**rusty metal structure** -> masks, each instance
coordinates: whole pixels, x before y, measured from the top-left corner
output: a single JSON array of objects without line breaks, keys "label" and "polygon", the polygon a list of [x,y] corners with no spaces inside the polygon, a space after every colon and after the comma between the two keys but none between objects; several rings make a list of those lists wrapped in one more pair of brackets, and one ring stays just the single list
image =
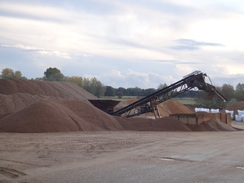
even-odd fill
[{"label": "rusty metal structure", "polygon": [[[151,112],[155,114],[155,118],[160,118],[160,115],[158,110],[157,105],[165,101],[177,96],[194,88],[205,91],[211,95],[217,95],[221,100],[226,101],[228,100],[213,86],[213,85],[205,82],[205,78],[208,77],[208,76],[200,71],[195,71],[185,76],[181,80],[170,85],[158,91],[139,100],[125,107],[114,112],[112,112],[112,115],[114,115],[126,117],[132,117]],[[211,83],[211,81],[209,78],[210,82]]]},{"label": "rusty metal structure", "polygon": [[112,100],[102,100],[90,99],[89,102],[94,106],[107,113],[110,114],[112,113],[114,108],[120,101]]}]

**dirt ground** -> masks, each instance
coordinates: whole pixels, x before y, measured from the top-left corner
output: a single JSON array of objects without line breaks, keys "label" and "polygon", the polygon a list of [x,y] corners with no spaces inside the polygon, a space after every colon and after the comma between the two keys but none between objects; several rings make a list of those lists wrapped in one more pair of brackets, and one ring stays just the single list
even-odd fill
[{"label": "dirt ground", "polygon": [[[140,119],[133,119],[127,120],[108,115],[90,104],[88,100],[97,98],[75,84],[63,82],[50,82],[14,79],[0,79],[0,179],[0,183],[8,183],[12,182],[23,183],[106,183],[147,183],[178,182],[182,183],[197,182],[244,182],[244,131],[215,131],[211,131],[193,132],[178,120],[167,117],[158,120]],[[172,113],[187,113],[191,112],[187,107],[172,101],[167,101],[160,109],[162,114],[168,115]],[[208,121],[209,127],[221,127],[221,130],[230,130],[215,122]],[[242,101],[228,108],[232,110],[242,109],[244,105]],[[234,127],[244,129],[244,123],[232,122]]]},{"label": "dirt ground", "polygon": [[[0,133],[0,183],[14,182],[27,183],[45,182],[64,183],[70,182],[85,183],[102,183],[113,182],[122,183],[175,182],[243,182],[244,178],[244,131],[216,132],[147,132],[125,131],[94,131],[92,132],[42,133]],[[240,123],[235,125],[244,126]]]}]

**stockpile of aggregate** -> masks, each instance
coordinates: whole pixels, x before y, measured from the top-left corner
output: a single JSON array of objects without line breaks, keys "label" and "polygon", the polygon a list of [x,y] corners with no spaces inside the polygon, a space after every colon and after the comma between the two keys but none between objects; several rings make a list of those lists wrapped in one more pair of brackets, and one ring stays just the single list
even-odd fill
[{"label": "stockpile of aggregate", "polygon": [[25,107],[33,103],[45,98],[47,99],[52,98],[64,99],[69,100],[76,100],[83,101],[89,103],[86,99],[96,99],[96,97],[91,94],[78,86],[74,84],[66,82],[59,82],[37,81],[32,80],[14,79],[0,79],[0,115],[5,114],[12,113]]},{"label": "stockpile of aggregate", "polygon": [[[64,82],[53,82],[13,79],[0,79],[0,132],[40,133],[51,132],[91,131],[102,130],[125,130],[148,131],[190,131],[190,129],[181,122],[175,119],[168,117],[154,120],[150,119],[134,118],[130,119],[112,116],[93,106],[87,99],[95,99],[97,98],[75,84]],[[174,113],[187,112],[182,106],[182,104],[172,101],[168,101],[165,105],[164,111],[167,109],[167,113]]]},{"label": "stockpile of aggregate", "polygon": [[114,111],[116,111],[125,107],[139,100],[135,98],[131,98],[133,99],[123,100],[119,103],[119,104],[114,107]]},{"label": "stockpile of aggregate", "polygon": [[89,103],[88,99],[96,99],[96,97],[74,84],[65,82],[54,82],[38,81],[14,79],[1,79],[0,82],[0,132],[58,132],[79,131],[102,130],[122,130],[122,128],[118,121],[113,117],[101,111]]},{"label": "stockpile of aggregate", "polygon": [[43,96],[37,95],[33,95],[26,93],[16,93],[8,95],[2,94],[0,94],[0,115],[3,114],[7,114],[12,113],[18,110],[22,109],[30,104],[31,104],[45,97]]},{"label": "stockpile of aggregate", "polygon": [[85,102],[81,101],[62,100],[56,99],[42,99],[24,108],[5,117],[0,120],[0,132],[25,132],[30,133],[37,132],[35,133],[46,132],[58,132],[81,131],[107,130],[122,130],[122,127],[114,117],[107,114],[90,105]]},{"label": "stockpile of aggregate", "polygon": [[153,119],[132,118],[125,118],[117,117],[118,120],[125,130],[144,131],[191,131],[189,128],[180,121],[174,118],[169,117],[165,117],[153,120]]},{"label": "stockpile of aggregate", "polygon": [[186,125],[193,131],[236,131],[236,129],[222,122],[214,120],[207,120],[209,121],[205,121],[198,125]]},{"label": "stockpile of aggregate", "polygon": [[244,101],[237,101],[239,102],[235,102],[234,104],[228,106],[221,111],[224,112],[225,110],[234,111],[234,114],[238,114],[237,110],[244,110]]},{"label": "stockpile of aggregate", "polygon": [[[168,100],[164,102],[159,104],[158,107],[159,112],[161,116],[169,116],[171,114],[181,114],[179,113],[185,114],[189,114],[195,112],[189,108],[181,103],[177,101],[172,100]],[[137,101],[139,99],[132,99],[128,100],[122,101],[115,107],[115,110],[119,110],[120,109]],[[151,114],[149,113],[145,115],[148,116],[152,116],[155,114],[151,113]]]},{"label": "stockpile of aggregate", "polygon": [[23,93],[33,95],[49,96],[50,97],[69,99],[76,100],[80,100],[87,101],[87,99],[96,99],[96,97],[88,92],[80,88],[79,86],[72,83],[66,82],[41,81],[34,80],[14,79],[0,79],[0,94],[7,95],[9,95],[19,93]]},{"label": "stockpile of aggregate", "polygon": [[177,101],[171,100],[167,100],[169,101],[166,101],[158,105],[158,109],[160,113],[161,116],[169,116],[171,114],[190,114],[194,112],[186,106],[181,103]]}]

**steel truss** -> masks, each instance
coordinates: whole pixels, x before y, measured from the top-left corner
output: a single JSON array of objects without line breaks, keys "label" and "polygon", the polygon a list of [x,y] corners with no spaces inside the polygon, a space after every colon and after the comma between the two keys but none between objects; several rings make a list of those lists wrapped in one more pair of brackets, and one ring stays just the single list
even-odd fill
[{"label": "steel truss", "polygon": [[186,76],[181,80],[162,89],[133,103],[119,110],[112,113],[114,115],[129,117],[137,116],[143,114],[151,112],[153,112],[155,116],[155,118],[160,118],[160,114],[158,110],[157,105],[163,102],[179,95],[194,88],[196,88],[200,90],[203,90],[211,94],[215,94],[223,100],[227,100],[226,99],[220,92],[218,92],[214,86],[205,82],[205,78],[207,75],[202,73],[201,71],[196,71]]}]

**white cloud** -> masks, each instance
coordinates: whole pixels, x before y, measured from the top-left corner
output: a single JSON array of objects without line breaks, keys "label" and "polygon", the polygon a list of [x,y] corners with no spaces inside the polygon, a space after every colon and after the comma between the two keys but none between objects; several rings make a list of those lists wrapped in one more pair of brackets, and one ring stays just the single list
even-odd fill
[{"label": "white cloud", "polygon": [[177,64],[173,72],[174,74],[175,75],[179,77],[182,77],[190,73],[191,73],[196,70],[200,70],[195,67],[190,65],[187,65]]},{"label": "white cloud", "polygon": [[11,45],[5,44],[1,44],[0,46],[2,47],[15,48],[19,48],[19,49],[28,51],[42,55],[47,56],[55,56],[63,58],[70,59],[70,55],[68,53],[57,51],[53,51],[47,50],[40,48],[36,47],[26,46],[21,44]]},{"label": "white cloud", "polygon": [[90,78],[95,77],[102,81],[105,85],[110,85],[114,87],[123,87],[127,88],[131,87],[150,88],[156,88],[161,84],[167,83],[168,85],[171,84],[176,81],[173,77],[169,76],[160,75],[155,73],[149,72],[139,72],[129,69],[123,72],[116,70],[112,70],[111,72],[98,75],[86,75],[84,76]]},{"label": "white cloud", "polygon": [[0,10],[7,12],[8,12],[8,16],[9,15],[13,14],[11,15],[15,16],[17,15],[24,18],[35,19],[39,20],[52,21],[61,21],[68,20],[72,17],[68,17],[67,15],[71,14],[63,9],[60,9],[49,6],[41,5],[34,5],[22,3],[16,3],[6,2],[2,1],[4,2],[0,2]]},{"label": "white cloud", "polygon": [[[0,30],[2,37],[6,43],[16,43],[24,45],[27,47],[38,47],[44,50],[50,50],[50,52],[64,52],[77,53],[81,52],[85,54],[92,54],[108,56],[135,58],[157,59],[161,58],[166,59],[173,59],[170,55],[165,54],[161,52],[139,47],[128,47],[128,45],[123,45],[109,40],[112,38],[123,37],[129,38],[143,45],[150,45],[149,39],[143,33],[142,27],[143,23],[133,18],[133,15],[126,15],[121,14],[105,17],[96,16],[82,13],[78,14],[75,12],[68,12],[59,10],[62,17],[71,17],[73,19],[69,22],[55,22],[57,23],[33,19],[29,19],[18,17],[0,17],[1,24],[4,28],[4,32]],[[45,7],[27,6],[27,8],[33,9],[27,12],[36,16],[42,16],[41,9],[45,9]],[[22,10],[21,13],[25,11],[26,7],[18,4],[13,5],[12,11],[17,10]],[[7,10],[11,8],[12,4],[7,6]],[[46,17],[51,16],[51,14],[47,13]],[[52,11],[56,12],[56,8]],[[50,8],[49,12],[53,9]],[[147,28],[147,25],[143,26]],[[6,5],[2,7],[6,7]]]},{"label": "white cloud", "polygon": [[213,42],[221,43],[225,45],[225,48],[218,48],[227,51],[233,51],[231,50],[240,51],[244,51],[244,49],[243,45],[244,39],[241,35],[244,31],[244,25],[240,23],[240,22],[244,21],[244,15],[233,15],[227,18],[218,19],[204,20],[200,22],[196,22],[191,25],[191,29],[187,34],[186,36],[190,36],[193,38],[200,40],[207,40]]},{"label": "white cloud", "polygon": [[[202,70],[211,76],[226,76],[230,74],[243,74],[243,59],[244,43],[243,36],[244,28],[243,24],[244,16],[241,10],[242,2],[235,0],[236,4],[228,0],[223,2],[219,0],[207,1],[201,0],[197,1],[189,0],[141,1],[117,0],[109,2],[103,0],[95,1],[72,1],[65,3],[61,1],[56,6],[48,4],[48,0],[45,5],[40,2],[34,5],[31,1],[25,4],[17,2],[13,3],[6,1],[0,2],[0,41],[2,47],[17,48],[30,57],[28,62],[38,63],[38,67],[55,66],[66,69],[69,74],[73,69],[79,74],[100,77],[104,83],[110,85],[138,86],[143,87],[151,86],[156,87],[160,84],[165,82],[169,84],[179,79],[183,76],[195,70]],[[177,40],[189,40],[191,45],[175,41]],[[102,7],[98,13],[97,3]],[[70,4],[72,8],[63,6],[63,4]],[[162,60],[161,64],[152,60]],[[17,65],[26,60],[19,60]],[[107,63],[105,59],[111,59]],[[13,54],[16,50],[12,48]]]}]

